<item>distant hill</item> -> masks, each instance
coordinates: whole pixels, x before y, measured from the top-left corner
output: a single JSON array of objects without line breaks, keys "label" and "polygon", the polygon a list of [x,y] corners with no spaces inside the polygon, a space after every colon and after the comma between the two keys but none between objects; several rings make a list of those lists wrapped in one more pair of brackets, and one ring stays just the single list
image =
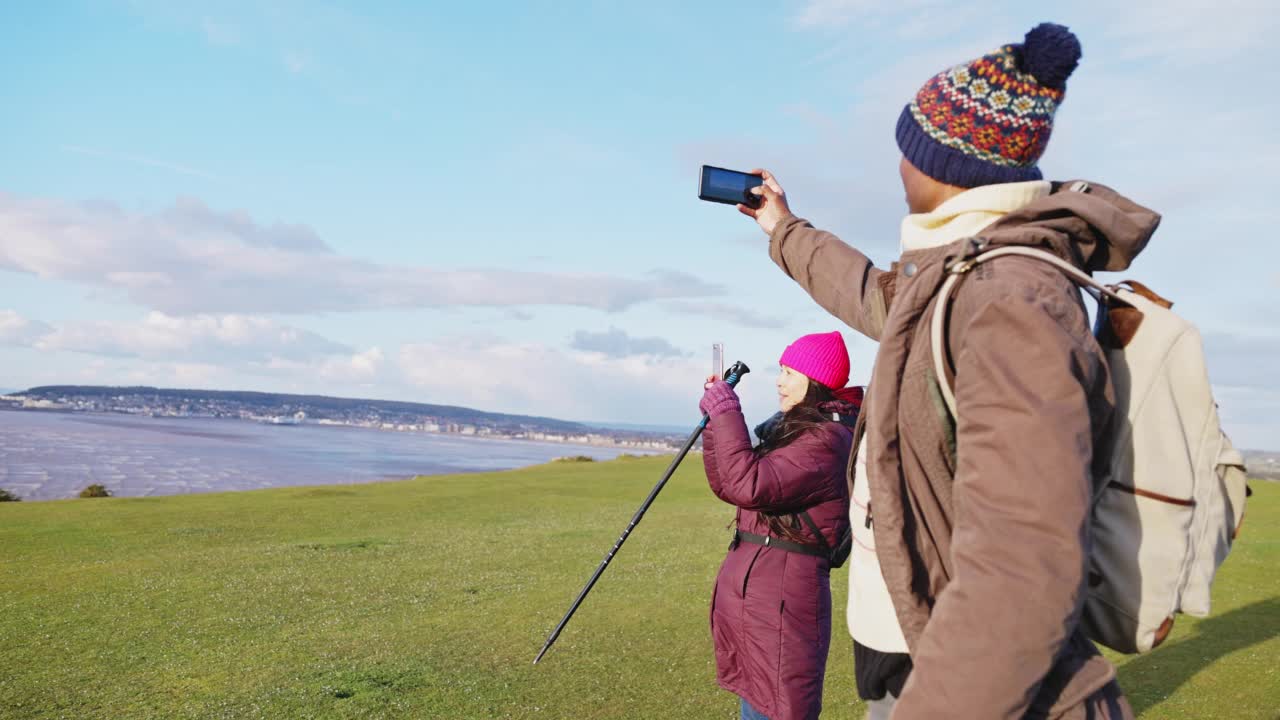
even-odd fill
[{"label": "distant hill", "polygon": [[146,386],[102,386],[56,385],[36,387],[13,394],[69,409],[187,416],[240,417],[287,417],[302,413],[308,421],[331,421],[403,424],[433,424],[453,426],[454,430],[467,426],[499,433],[533,432],[583,435],[609,428],[611,435],[654,437],[676,434],[655,430],[589,424],[546,417],[489,412],[465,407],[401,401],[258,392],[161,388]]}]

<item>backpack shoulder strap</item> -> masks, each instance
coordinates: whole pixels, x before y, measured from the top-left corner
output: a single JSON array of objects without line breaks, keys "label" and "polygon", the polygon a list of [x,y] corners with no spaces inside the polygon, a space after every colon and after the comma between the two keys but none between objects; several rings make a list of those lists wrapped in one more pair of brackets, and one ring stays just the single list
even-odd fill
[{"label": "backpack shoulder strap", "polygon": [[977,265],[1005,255],[1015,255],[1037,259],[1053,265],[1086,290],[1103,295],[1125,304],[1130,304],[1113,289],[1101,283],[1070,263],[1046,251],[1022,246],[1005,246],[981,253],[973,257],[953,262],[947,269],[947,277],[940,289],[938,299],[932,312],[930,332],[930,341],[937,380],[944,401],[952,417],[957,417],[955,396],[948,377],[948,367],[944,350],[947,303],[955,287],[967,272]]},{"label": "backpack shoulder strap", "polygon": [[831,548],[815,522],[806,510],[801,510],[798,514],[803,520],[816,537],[824,552],[829,555],[831,552]]}]

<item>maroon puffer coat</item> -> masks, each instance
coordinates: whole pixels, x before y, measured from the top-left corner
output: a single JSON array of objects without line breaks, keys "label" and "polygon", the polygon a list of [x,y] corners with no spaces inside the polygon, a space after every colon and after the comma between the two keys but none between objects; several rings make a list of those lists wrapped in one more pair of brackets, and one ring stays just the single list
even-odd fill
[{"label": "maroon puffer coat", "polygon": [[[719,686],[742,697],[771,720],[816,719],[821,709],[823,681],[830,640],[831,600],[827,559],[740,541],[727,555],[717,577],[711,607],[711,622]],[[828,423],[761,457],[754,455],[742,412],[732,411],[711,418],[703,436],[704,465],[712,491],[723,500],[738,507],[738,528],[746,532],[769,536],[770,530],[758,511],[808,511],[831,547],[848,528],[848,499],[845,473],[852,440],[850,429],[836,422]],[[808,527],[802,523],[806,544],[818,544]]]}]

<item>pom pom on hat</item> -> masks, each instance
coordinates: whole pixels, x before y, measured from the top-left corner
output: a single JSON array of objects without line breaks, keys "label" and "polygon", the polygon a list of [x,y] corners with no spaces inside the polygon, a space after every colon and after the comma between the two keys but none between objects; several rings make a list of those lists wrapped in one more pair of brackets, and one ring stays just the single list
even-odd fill
[{"label": "pom pom on hat", "polygon": [[1042,23],[1026,33],[1021,52],[1021,69],[1032,76],[1042,85],[1059,90],[1064,88],[1067,79],[1077,67],[1082,54],[1081,46],[1078,39],[1066,26],[1050,23]]}]

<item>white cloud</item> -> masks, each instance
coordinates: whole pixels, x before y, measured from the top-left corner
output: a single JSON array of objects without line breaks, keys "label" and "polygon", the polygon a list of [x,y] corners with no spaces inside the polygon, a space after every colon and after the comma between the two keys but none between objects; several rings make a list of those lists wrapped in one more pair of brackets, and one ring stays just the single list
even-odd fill
[{"label": "white cloud", "polygon": [[215,211],[192,199],[180,199],[174,206],[155,214],[134,214],[109,205],[74,204],[0,194],[0,267],[51,279],[67,280],[105,290],[139,304],[172,314],[220,312],[259,313],[335,312],[387,308],[469,306],[564,305],[616,311],[647,300],[716,295],[723,290],[684,272],[655,270],[635,279],[595,273],[551,273],[490,269],[453,269],[389,266],[336,255],[307,225],[257,224],[246,213]]},{"label": "white cloud", "polygon": [[384,378],[385,354],[379,346],[359,351],[311,332],[264,317],[239,315],[201,315],[177,317],[154,311],[138,321],[77,321],[54,326],[26,318],[11,310],[0,310],[0,345],[17,346],[39,354],[39,367],[58,368],[61,376],[34,375],[27,380],[40,384],[65,381],[70,376],[82,381],[110,384],[153,384],[190,387],[258,388],[266,381],[302,392],[356,392],[382,383],[383,396],[394,396],[400,388],[395,378]]},{"label": "white cloud", "polygon": [[[640,354],[617,359],[598,352],[568,351],[536,343],[518,343],[487,337],[456,337],[403,346],[395,359],[404,382],[412,387],[411,396],[425,402],[453,404],[509,413],[547,416],[570,420],[626,422],[677,425],[687,418],[691,432],[700,417],[698,409],[703,383],[710,370],[709,357],[661,357]],[[764,367],[756,370],[737,387],[749,426],[762,421],[778,409],[773,373]]]},{"label": "white cloud", "polygon": [[208,363],[188,362],[140,361],[134,359],[118,360],[91,363],[84,368],[81,380],[87,383],[110,385],[141,385],[163,387],[207,389],[222,388],[232,375],[225,367]]},{"label": "white cloud", "polygon": [[275,356],[256,366],[253,371],[266,375],[303,375],[313,380],[342,383],[349,385],[370,385],[379,379],[385,358],[383,351],[376,346],[368,350],[347,355],[339,355],[301,361]]},{"label": "white cloud", "polygon": [[613,358],[619,358],[634,355],[648,355],[660,357],[681,357],[689,354],[674,346],[668,341],[659,337],[634,337],[619,328],[611,326],[608,331],[596,332],[581,330],[574,333],[570,345],[573,349],[588,352],[597,352]]},{"label": "white cloud", "polygon": [[11,310],[0,310],[0,345],[28,347],[56,358],[66,353],[95,356],[78,370],[83,379],[122,379],[135,382],[152,375],[172,383],[207,386],[216,379],[229,379],[236,375],[343,384],[349,386],[368,385],[379,380],[385,357],[379,346],[360,351],[305,330],[262,317],[231,314],[218,315],[172,316],[153,311],[138,321],[81,321],[54,326],[24,317]]},{"label": "white cloud", "polygon": [[48,351],[69,351],[108,356],[156,359],[187,359],[204,362],[239,362],[274,357],[303,360],[350,352],[350,348],[310,332],[282,324],[267,318],[232,314],[220,315],[171,316],[160,312],[152,312],[139,322],[99,321],[69,323],[51,330],[32,343],[36,348]]},{"label": "white cloud", "polygon": [[703,315],[750,328],[765,329],[781,329],[788,325],[787,319],[781,316],[760,313],[739,305],[702,301],[671,301],[662,303],[664,309],[684,315]]},{"label": "white cloud", "polygon": [[179,197],[171,207],[161,212],[158,217],[161,232],[199,241],[203,240],[211,243],[242,244],[257,248],[275,248],[286,250],[327,252],[331,250],[310,226],[299,224],[275,223],[268,225],[259,225],[244,211],[217,211],[209,208],[196,198]]},{"label": "white cloud", "polygon": [[38,321],[25,318],[13,310],[0,310],[0,345],[9,345],[26,346],[31,345],[51,330],[50,326]]},{"label": "white cloud", "polygon": [[688,358],[639,355],[616,358],[597,352],[565,351],[535,343],[517,343],[491,338],[460,337],[403,346],[396,359],[406,382],[430,402],[468,406],[509,413],[557,417],[562,419],[668,423],[684,414],[696,423],[702,378],[706,375],[705,362]]},{"label": "white cloud", "polygon": [[[367,351],[353,355],[348,359],[344,361],[340,369],[345,373],[349,372],[363,379],[369,379],[376,375],[384,360],[384,354],[380,348],[374,347]],[[338,367],[332,371],[337,374]]]},{"label": "white cloud", "polygon": [[220,369],[214,365],[203,363],[176,363],[170,366],[175,383],[183,387],[207,387],[220,376]]}]

